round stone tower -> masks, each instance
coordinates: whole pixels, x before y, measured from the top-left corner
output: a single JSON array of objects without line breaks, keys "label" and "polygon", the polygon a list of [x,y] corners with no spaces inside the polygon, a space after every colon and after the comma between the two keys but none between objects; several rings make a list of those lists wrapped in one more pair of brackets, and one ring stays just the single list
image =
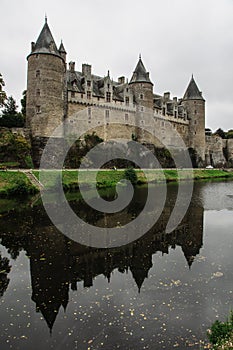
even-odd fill
[{"label": "round stone tower", "polygon": [[205,101],[202,95],[198,88],[193,76],[192,77],[184,95],[182,103],[187,114],[189,121],[189,143],[188,147],[192,148],[192,149],[196,150],[197,154],[197,166],[203,166],[205,161]]},{"label": "round stone tower", "polygon": [[66,69],[65,56],[65,50],[63,44],[61,46],[59,50],[58,50],[50,30],[46,18],[45,23],[36,43],[32,43],[32,50],[28,57],[27,92],[26,123],[31,135],[33,150],[33,157],[37,165],[45,144],[55,128],[64,120],[66,109],[65,76]]},{"label": "round stone tower", "polygon": [[153,110],[153,85],[151,81],[150,82],[149,74],[146,70],[142,61],[141,56],[140,56],[136,67],[133,73],[133,75],[130,81],[130,86],[133,91],[134,95],[134,100],[135,104],[139,106],[139,111],[141,106],[141,111],[146,110],[148,109]]},{"label": "round stone tower", "polygon": [[146,70],[142,61],[141,56],[139,56],[139,60],[131,78],[129,85],[132,90],[133,94],[134,102],[137,107],[137,110],[135,120],[136,125],[135,132],[138,141],[144,142],[144,132],[142,127],[147,114],[153,114],[153,85],[149,78],[149,74]]}]

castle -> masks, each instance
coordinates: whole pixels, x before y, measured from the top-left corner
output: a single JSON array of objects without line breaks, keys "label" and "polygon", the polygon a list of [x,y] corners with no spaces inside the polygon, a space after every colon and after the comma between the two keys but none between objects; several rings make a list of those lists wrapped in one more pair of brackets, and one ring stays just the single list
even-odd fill
[{"label": "castle", "polygon": [[[94,131],[105,140],[119,138],[132,139],[132,134],[141,144],[151,145],[158,148],[162,147],[161,140],[167,138],[170,145],[176,144],[168,128],[168,124],[177,131],[184,141],[187,148],[191,149],[196,155],[197,166],[204,166],[209,164],[223,166],[226,162],[223,152],[223,147],[232,156],[233,145],[228,145],[217,137],[205,136],[205,101],[192,75],[192,77],[182,98],[170,97],[170,92],[165,92],[162,96],[154,93],[152,83],[140,56],[138,62],[130,80],[122,76],[116,81],[112,80],[108,71],[107,76],[101,77],[93,74],[91,65],[82,63],[82,71],[76,71],[74,62],[66,63],[66,51],[62,42],[58,49],[46,20],[36,43],[32,42],[31,52],[28,56],[27,97],[26,118],[27,126],[29,130],[33,148],[33,156],[35,164],[39,165],[40,156],[47,141],[56,127],[65,121],[72,128],[79,128],[85,130]],[[143,132],[142,128],[147,123],[147,128],[152,130],[156,129],[161,134],[160,141],[154,138],[147,132]],[[148,121],[146,117],[147,112],[152,116]],[[65,127],[63,136],[67,136]]]}]

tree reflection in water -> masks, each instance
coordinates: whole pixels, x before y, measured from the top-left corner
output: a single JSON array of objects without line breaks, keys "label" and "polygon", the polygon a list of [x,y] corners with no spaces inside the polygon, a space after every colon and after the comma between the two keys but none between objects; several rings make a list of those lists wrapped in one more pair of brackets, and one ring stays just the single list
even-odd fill
[{"label": "tree reflection in water", "polygon": [[0,253],[0,297],[2,297],[4,293],[7,289],[10,280],[7,276],[11,269],[11,266],[9,265],[9,261],[10,262],[8,258],[4,257],[1,256],[1,251]]}]

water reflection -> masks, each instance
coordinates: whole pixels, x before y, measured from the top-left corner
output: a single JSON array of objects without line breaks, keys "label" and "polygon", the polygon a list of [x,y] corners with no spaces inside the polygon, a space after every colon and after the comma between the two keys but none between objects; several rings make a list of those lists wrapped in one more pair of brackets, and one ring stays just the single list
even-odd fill
[{"label": "water reflection", "polygon": [[[69,302],[69,289],[76,291],[79,283],[88,288],[93,286],[95,277],[103,274],[109,283],[113,272],[116,268],[122,274],[131,271],[136,287],[140,291],[149,271],[153,265],[152,256],[157,253],[168,254],[171,248],[181,247],[189,269],[199,252],[203,244],[203,214],[204,210],[200,202],[193,200],[184,219],[177,229],[169,234],[165,234],[165,229],[176,199],[177,187],[171,184],[168,193],[167,202],[161,217],[154,227],[142,237],[136,241],[123,247],[108,249],[97,249],[84,246],[70,240],[58,231],[51,223],[42,206],[38,205],[31,208],[24,209],[23,213],[17,210],[11,211],[0,218],[1,230],[1,243],[8,251],[12,259],[17,259],[20,251],[24,250],[30,261],[31,286],[32,290],[32,299],[36,307],[36,311],[42,314],[51,331],[61,307],[66,308]],[[81,199],[71,201],[70,206],[86,221],[94,225],[105,226],[115,226],[130,221],[142,210],[147,194],[147,188],[140,187],[135,190],[134,199],[128,208],[117,214],[104,214],[95,211],[86,206]],[[9,280],[6,274],[10,272],[9,260],[5,258],[0,258],[0,297],[8,287]],[[115,196],[114,192],[109,191],[103,194],[109,200]],[[199,188],[195,188],[195,197],[200,199]]]},{"label": "water reflection", "polygon": [[9,259],[5,258],[7,257],[2,257],[0,252],[0,297],[2,297],[7,288],[9,283],[9,279],[7,276],[11,269],[11,267],[9,264]]}]

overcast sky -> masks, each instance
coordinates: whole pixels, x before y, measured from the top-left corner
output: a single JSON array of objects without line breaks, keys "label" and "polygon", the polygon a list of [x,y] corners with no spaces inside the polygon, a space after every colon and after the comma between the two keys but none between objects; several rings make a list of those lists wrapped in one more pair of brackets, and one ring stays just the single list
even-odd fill
[{"label": "overcast sky", "polygon": [[30,53],[31,41],[36,41],[44,23],[45,12],[48,17],[48,23],[58,46],[62,38],[67,54],[67,61],[75,61],[77,70],[81,69],[81,63],[88,63],[92,64],[94,74],[105,76],[110,69],[111,78],[116,79],[122,75],[130,78],[141,53],[144,64],[154,84],[154,92],[161,94],[166,91],[170,91],[172,96],[182,97],[189,81],[192,73],[206,101],[206,126],[216,130],[219,126],[226,130],[233,128],[233,0],[119,0],[115,1],[109,0],[42,0],[38,1],[30,0],[0,0],[1,20],[1,41],[0,70],[5,81],[7,94],[16,98],[19,105],[22,92],[26,87],[26,79],[27,65],[26,56]]}]

